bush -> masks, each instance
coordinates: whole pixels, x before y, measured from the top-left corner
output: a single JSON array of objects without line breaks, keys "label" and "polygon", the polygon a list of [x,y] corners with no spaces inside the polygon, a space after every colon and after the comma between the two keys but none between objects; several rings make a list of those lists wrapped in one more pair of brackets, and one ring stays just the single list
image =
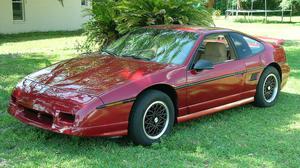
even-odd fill
[{"label": "bush", "polygon": [[86,42],[80,47],[89,52],[95,46],[99,49],[108,44],[120,36],[138,27],[153,25],[170,24],[183,24],[192,25],[209,26],[213,25],[213,21],[211,13],[207,11],[204,5],[204,1],[194,0],[92,0],[92,8],[88,12],[92,18],[85,26],[85,33],[87,36]]},{"label": "bush", "polygon": [[107,44],[118,37],[119,35],[118,31],[116,29],[117,25],[116,24],[115,19],[117,15],[117,12],[115,8],[116,3],[115,0],[93,0],[92,3],[92,8],[87,10],[86,14],[91,16],[91,19],[86,23],[84,27],[85,33],[84,33],[87,37],[86,41],[81,46],[80,44],[79,49],[83,50],[86,52],[90,52],[94,47],[98,48]]}]

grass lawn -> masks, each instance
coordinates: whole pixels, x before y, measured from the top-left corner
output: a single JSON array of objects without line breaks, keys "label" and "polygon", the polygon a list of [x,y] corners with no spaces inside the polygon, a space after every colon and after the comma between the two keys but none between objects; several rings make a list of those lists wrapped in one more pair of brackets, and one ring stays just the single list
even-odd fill
[{"label": "grass lawn", "polygon": [[172,134],[164,139],[162,143],[148,147],[134,146],[126,137],[117,139],[101,138],[84,138],[72,137],[53,133],[25,125],[8,115],[6,111],[11,90],[22,77],[41,68],[61,60],[73,57],[76,53],[75,44],[83,39],[78,32],[70,33],[53,33],[49,35],[41,33],[35,34],[26,34],[15,36],[0,36],[0,167],[88,167],[167,167],[299,167],[300,163],[300,49],[300,43],[296,41],[288,41],[285,46],[289,63],[293,69],[287,85],[283,90],[276,106],[269,108],[258,108],[248,105],[218,113],[175,126]]},{"label": "grass lawn", "polygon": [[230,28],[232,29],[241,31],[249,34],[262,36],[266,36],[276,38],[282,38],[288,40],[300,40],[300,17],[296,17],[298,22],[292,23],[286,23],[282,24],[276,23],[260,24],[262,23],[250,23],[252,24],[246,23],[237,23],[230,20],[225,20],[224,17],[220,17],[216,19],[215,18],[215,22],[216,26],[221,27]]}]

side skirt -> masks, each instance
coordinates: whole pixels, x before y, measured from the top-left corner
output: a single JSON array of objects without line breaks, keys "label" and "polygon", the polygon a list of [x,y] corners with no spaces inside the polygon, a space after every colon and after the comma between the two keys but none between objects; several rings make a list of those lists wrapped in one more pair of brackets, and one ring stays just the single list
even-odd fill
[{"label": "side skirt", "polygon": [[254,97],[252,97],[244,99],[231,103],[216,107],[205,110],[190,114],[178,117],[177,119],[178,123],[184,122],[193,119],[198,118],[202,116],[214,113],[225,110],[229,109],[246,104],[253,102],[254,102]]}]

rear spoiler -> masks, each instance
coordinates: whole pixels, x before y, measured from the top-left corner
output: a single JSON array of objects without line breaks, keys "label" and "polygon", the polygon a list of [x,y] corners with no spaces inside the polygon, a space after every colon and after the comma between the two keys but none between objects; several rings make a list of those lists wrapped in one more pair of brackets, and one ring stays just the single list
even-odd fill
[{"label": "rear spoiler", "polygon": [[256,38],[263,40],[263,41],[271,43],[277,45],[283,45],[285,42],[285,40],[283,39],[272,38],[268,37],[256,36]]}]

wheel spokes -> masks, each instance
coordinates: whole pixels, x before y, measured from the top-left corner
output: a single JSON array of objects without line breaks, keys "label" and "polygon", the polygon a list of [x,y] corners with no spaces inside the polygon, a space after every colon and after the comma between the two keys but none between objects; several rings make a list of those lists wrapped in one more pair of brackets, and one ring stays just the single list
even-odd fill
[{"label": "wheel spokes", "polygon": [[149,106],[145,114],[144,119],[144,129],[146,134],[150,137],[157,137],[165,131],[167,125],[169,113],[167,106],[163,103],[162,102],[158,102]]},{"label": "wheel spokes", "polygon": [[275,100],[278,90],[278,82],[277,77],[273,74],[269,74],[271,75],[267,76],[264,82],[263,89],[263,93],[264,97],[267,102],[273,102],[271,101]]}]

